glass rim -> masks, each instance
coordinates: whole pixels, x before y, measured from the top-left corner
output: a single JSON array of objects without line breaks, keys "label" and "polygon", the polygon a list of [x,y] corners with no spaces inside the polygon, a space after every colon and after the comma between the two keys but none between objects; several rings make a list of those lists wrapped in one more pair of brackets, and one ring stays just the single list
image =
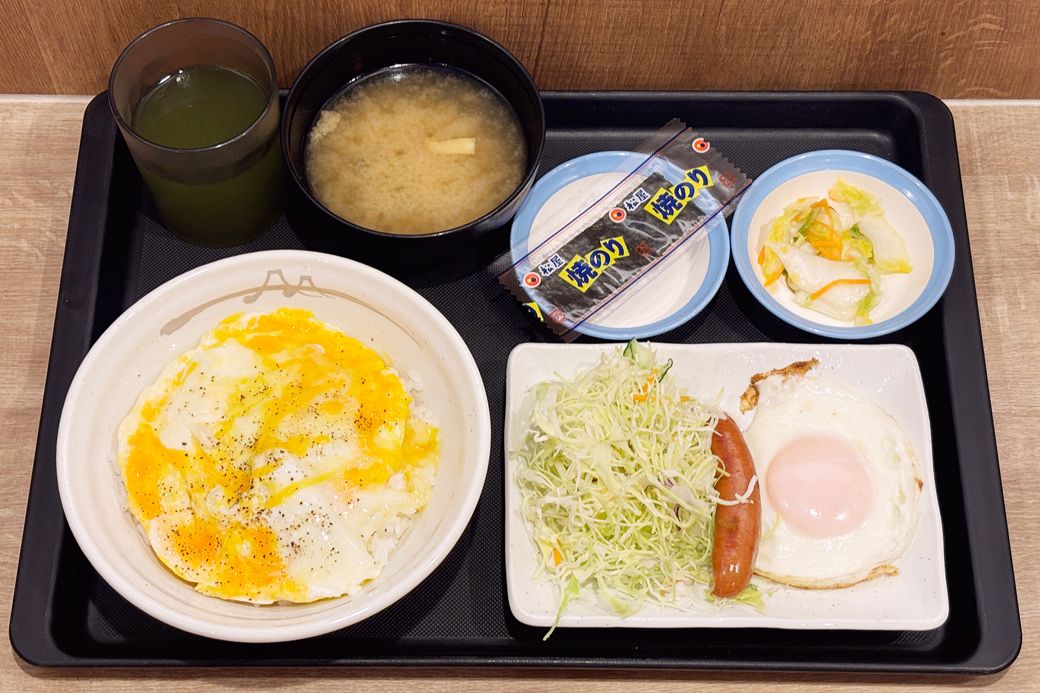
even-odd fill
[{"label": "glass rim", "polygon": [[[257,127],[267,116],[279,97],[276,68],[270,52],[257,36],[248,30],[229,21],[208,17],[187,17],[168,21],[149,28],[133,39],[121,52],[113,65],[108,82],[108,99],[111,111],[124,134],[145,145],[161,151],[173,154],[216,151],[229,146],[242,139]],[[154,142],[138,134],[120,111],[116,103],[114,94],[115,90],[114,85],[117,73],[130,52],[153,34],[174,25],[195,24],[222,25],[243,35],[246,40],[252,42],[259,51],[260,57],[268,69],[270,77],[270,93],[265,107],[252,123],[231,138],[205,147],[172,147]]]}]

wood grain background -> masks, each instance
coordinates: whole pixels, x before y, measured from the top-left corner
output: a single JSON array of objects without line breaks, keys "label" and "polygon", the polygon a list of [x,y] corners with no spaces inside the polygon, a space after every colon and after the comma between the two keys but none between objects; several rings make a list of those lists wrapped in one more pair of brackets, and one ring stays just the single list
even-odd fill
[{"label": "wood grain background", "polygon": [[102,91],[117,53],[138,33],[165,20],[186,16],[213,16],[236,22],[258,35],[275,55],[282,83],[287,85],[310,57],[337,37],[364,25],[392,18],[429,17],[464,23],[500,41],[528,66],[543,89],[917,89],[945,97],[1040,98],[1040,2],[1032,0],[532,0],[8,0],[0,5],[0,92],[86,94]]}]

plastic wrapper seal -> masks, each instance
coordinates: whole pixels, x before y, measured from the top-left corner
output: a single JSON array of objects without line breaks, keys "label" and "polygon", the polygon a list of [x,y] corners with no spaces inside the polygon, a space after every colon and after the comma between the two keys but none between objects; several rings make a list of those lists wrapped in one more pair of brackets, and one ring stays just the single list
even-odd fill
[{"label": "plastic wrapper seal", "polygon": [[662,269],[679,248],[705,241],[705,225],[717,215],[729,213],[742,192],[750,185],[750,179],[707,141],[679,120],[672,121],[632,151],[645,155],[641,163],[604,194],[590,204],[577,205],[572,219],[532,246],[515,246],[490,267],[500,283],[566,342],[578,337],[580,326],[595,316],[604,316],[625,302],[643,300],[638,290],[641,281]]}]

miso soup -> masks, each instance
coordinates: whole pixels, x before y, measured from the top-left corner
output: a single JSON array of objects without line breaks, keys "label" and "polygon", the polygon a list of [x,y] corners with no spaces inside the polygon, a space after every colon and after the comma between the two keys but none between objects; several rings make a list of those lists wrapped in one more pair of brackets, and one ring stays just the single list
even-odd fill
[{"label": "miso soup", "polygon": [[508,103],[492,89],[472,77],[443,68],[407,67],[376,74],[363,80],[330,101],[321,112],[308,136],[305,157],[307,179],[313,195],[327,208],[348,221],[370,229],[397,234],[426,234],[461,226],[490,212],[511,195],[521,182],[526,168],[526,147],[517,118]]}]

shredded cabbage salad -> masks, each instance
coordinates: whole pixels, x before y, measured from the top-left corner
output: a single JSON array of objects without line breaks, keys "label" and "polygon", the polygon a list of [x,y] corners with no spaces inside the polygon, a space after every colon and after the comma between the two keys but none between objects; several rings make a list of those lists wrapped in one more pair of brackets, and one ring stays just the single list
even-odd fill
[{"label": "shredded cabbage salad", "polygon": [[540,552],[542,565],[561,593],[556,623],[570,600],[589,589],[617,615],[629,615],[646,603],[671,604],[680,585],[710,585],[714,506],[718,497],[714,485],[723,468],[711,451],[711,439],[717,419],[713,409],[682,392],[667,375],[672,363],[657,364],[654,352],[633,340],[627,347],[603,355],[597,364],[570,377],[537,384],[530,426],[514,455],[523,516]]}]

